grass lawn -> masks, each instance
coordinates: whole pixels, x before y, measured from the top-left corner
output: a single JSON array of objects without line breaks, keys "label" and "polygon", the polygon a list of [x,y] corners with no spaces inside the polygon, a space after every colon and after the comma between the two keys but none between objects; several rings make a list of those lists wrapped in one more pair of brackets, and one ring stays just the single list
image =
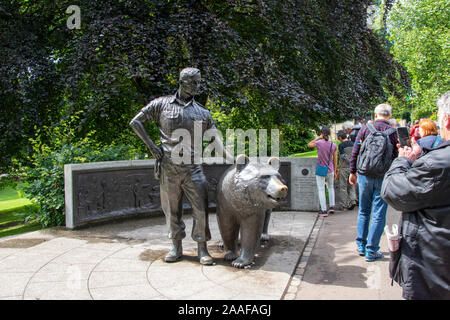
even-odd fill
[{"label": "grass lawn", "polygon": [[31,201],[28,199],[20,197],[20,196],[16,190],[12,188],[8,187],[0,191],[0,212],[7,210],[18,208],[31,204]]},{"label": "grass lawn", "polygon": [[[288,157],[318,157],[317,148],[313,148],[315,149],[311,149],[311,151],[304,152],[300,153],[293,154]],[[332,141],[337,145],[341,144],[340,143],[339,141],[333,140]]]},{"label": "grass lawn", "polygon": [[317,149],[314,149],[314,150],[306,152],[293,154],[294,155],[290,155],[290,157],[316,157],[318,156],[317,151]]},{"label": "grass lawn", "polygon": [[38,230],[42,228],[40,224],[36,223],[29,223],[25,224],[23,221],[24,213],[27,206],[32,206],[31,201],[25,198],[20,197],[19,193],[12,188],[7,188],[0,190],[0,237],[8,236],[28,232]]}]

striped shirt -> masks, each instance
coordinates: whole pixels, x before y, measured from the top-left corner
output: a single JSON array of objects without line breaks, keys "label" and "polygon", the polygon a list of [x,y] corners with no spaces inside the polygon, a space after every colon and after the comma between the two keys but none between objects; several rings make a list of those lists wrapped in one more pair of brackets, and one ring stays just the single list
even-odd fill
[{"label": "striped shirt", "polygon": [[[366,125],[363,125],[356,138],[355,143],[353,147],[352,154],[350,161],[350,171],[353,175],[358,171],[356,166],[357,160],[362,143],[370,133],[370,131]],[[386,120],[382,119],[378,119],[372,123],[375,129],[380,132],[386,131],[387,129],[391,128],[390,123]],[[395,132],[389,136],[391,144],[393,145],[393,159],[398,158],[398,150],[397,146],[398,142],[398,137],[397,132]]]}]

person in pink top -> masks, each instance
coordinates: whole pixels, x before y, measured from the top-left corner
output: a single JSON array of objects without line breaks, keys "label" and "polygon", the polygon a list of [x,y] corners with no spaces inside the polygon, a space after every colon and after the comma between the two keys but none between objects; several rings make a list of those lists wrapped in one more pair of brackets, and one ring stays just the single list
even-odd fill
[{"label": "person in pink top", "polygon": [[[324,125],[321,130],[321,135],[309,143],[308,142],[308,147],[312,148],[316,147],[318,151],[317,166],[326,166],[328,169],[326,176],[316,174],[316,179],[318,190],[320,207],[319,216],[327,216],[330,214],[334,213],[335,199],[334,182],[336,173],[335,170],[337,167],[337,145],[331,141],[330,134],[331,136],[331,129]],[[325,181],[327,186],[329,198],[329,208],[327,212],[325,190]]]}]

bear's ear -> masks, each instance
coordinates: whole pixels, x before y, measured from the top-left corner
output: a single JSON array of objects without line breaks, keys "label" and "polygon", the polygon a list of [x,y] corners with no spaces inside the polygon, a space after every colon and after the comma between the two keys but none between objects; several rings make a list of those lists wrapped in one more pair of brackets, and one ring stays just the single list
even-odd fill
[{"label": "bear's ear", "polygon": [[274,169],[278,171],[280,167],[281,163],[279,158],[275,157],[272,157],[268,160],[268,164],[274,168]]},{"label": "bear's ear", "polygon": [[236,157],[236,168],[237,172],[239,172],[243,170],[249,162],[249,159],[245,154],[241,154]]}]

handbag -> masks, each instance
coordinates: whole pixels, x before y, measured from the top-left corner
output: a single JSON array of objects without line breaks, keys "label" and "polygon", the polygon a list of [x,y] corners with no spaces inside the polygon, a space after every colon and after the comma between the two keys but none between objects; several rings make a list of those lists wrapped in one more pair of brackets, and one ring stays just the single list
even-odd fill
[{"label": "handbag", "polygon": [[317,164],[316,170],[315,174],[321,176],[326,177],[328,173],[328,166],[330,162],[331,158],[331,152],[333,144],[331,141],[330,150],[330,156],[328,161],[328,165],[326,166],[319,165]]},{"label": "handbag", "polygon": [[326,177],[328,173],[328,166],[325,166],[317,165],[315,174],[321,176]]}]

